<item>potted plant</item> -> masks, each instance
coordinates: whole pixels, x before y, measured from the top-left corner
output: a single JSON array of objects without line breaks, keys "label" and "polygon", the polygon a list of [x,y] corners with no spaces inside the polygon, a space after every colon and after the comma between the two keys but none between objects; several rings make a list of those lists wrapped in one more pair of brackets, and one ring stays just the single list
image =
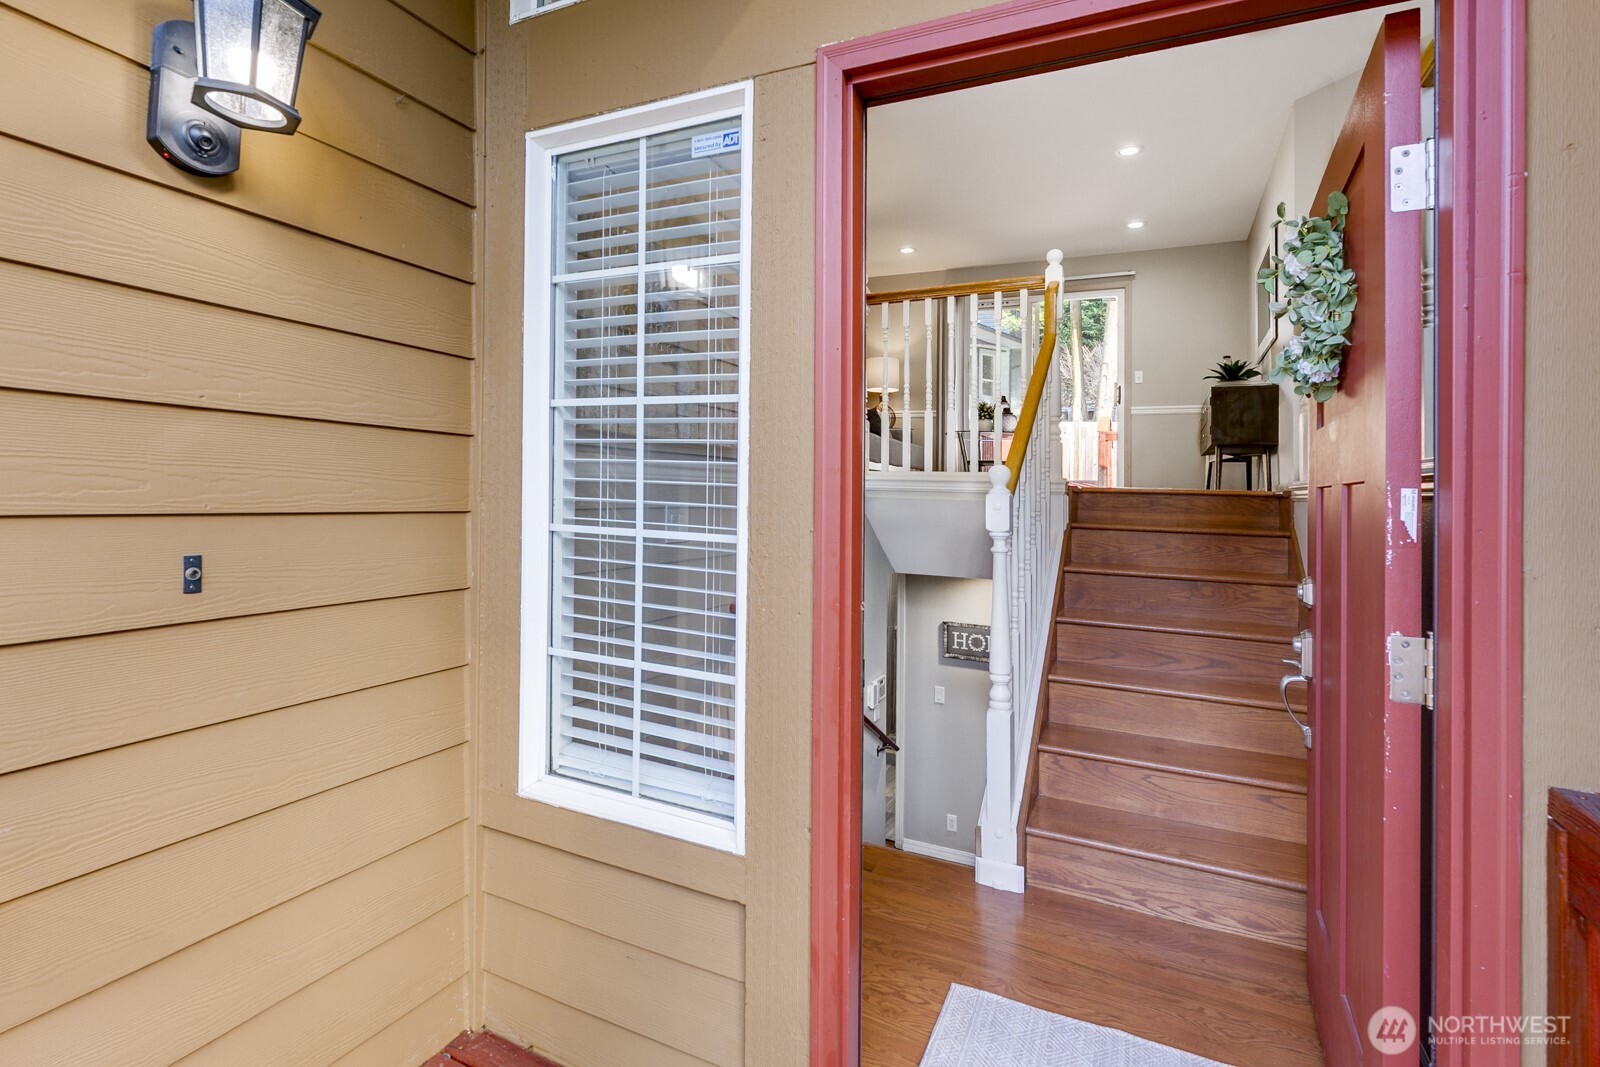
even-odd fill
[{"label": "potted plant", "polygon": [[983,431],[992,431],[994,427],[994,405],[990,402],[980,400],[977,406],[978,420],[978,430]]},{"label": "potted plant", "polygon": [[1216,381],[1227,384],[1236,384],[1261,378],[1261,372],[1242,359],[1223,358],[1202,380]]}]

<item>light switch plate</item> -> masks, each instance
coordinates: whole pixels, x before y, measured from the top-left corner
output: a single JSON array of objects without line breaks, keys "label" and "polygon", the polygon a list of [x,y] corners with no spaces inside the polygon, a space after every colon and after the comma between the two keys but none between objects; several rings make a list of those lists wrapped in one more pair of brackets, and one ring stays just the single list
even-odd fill
[{"label": "light switch plate", "polygon": [[941,705],[945,704],[946,699],[945,686],[934,686],[934,704]]},{"label": "light switch plate", "polygon": [[1144,377],[1142,371],[1135,370],[1133,378],[1135,384],[1143,384]]}]

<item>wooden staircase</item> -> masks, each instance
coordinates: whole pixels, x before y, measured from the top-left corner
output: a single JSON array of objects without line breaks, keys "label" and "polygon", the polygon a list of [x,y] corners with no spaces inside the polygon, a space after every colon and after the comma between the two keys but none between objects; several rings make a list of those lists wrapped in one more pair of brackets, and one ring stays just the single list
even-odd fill
[{"label": "wooden staircase", "polygon": [[1028,891],[1061,893],[1301,949],[1305,943],[1306,759],[1300,735],[1281,705],[1277,687],[1300,619],[1295,587],[1301,572],[1286,496],[1263,493],[1072,489],[1046,698],[1030,766],[1030,796],[1023,815]]}]

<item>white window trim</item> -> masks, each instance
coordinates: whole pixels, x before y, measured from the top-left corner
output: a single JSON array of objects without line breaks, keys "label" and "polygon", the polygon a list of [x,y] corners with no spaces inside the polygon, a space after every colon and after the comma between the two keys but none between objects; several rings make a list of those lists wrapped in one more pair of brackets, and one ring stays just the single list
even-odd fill
[{"label": "white window trim", "polygon": [[514,24],[561,8],[569,7],[581,0],[559,0],[541,7],[535,6],[534,0],[511,0],[510,9],[510,22]]},{"label": "white window trim", "polygon": [[[741,855],[745,851],[746,693],[748,586],[750,292],[753,87],[748,81],[528,133],[526,162],[523,381],[521,659],[518,796]],[[550,472],[551,322],[554,159],[566,153],[730,117],[741,118],[741,331],[739,380],[736,609],[735,613],[734,822],[644,798],[628,796],[550,773],[550,591],[553,562],[547,533],[553,499]]]}]

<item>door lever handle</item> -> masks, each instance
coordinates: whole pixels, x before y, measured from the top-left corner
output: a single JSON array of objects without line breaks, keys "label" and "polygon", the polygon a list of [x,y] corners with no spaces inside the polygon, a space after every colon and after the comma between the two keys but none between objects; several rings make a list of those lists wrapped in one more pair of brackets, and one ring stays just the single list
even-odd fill
[{"label": "door lever handle", "polygon": [[[1307,750],[1311,749],[1313,744],[1313,736],[1311,727],[1300,719],[1295,713],[1288,700],[1287,691],[1290,685],[1297,683],[1310,683],[1311,679],[1304,675],[1299,673],[1284,676],[1280,681],[1280,698],[1285,708],[1286,712],[1301,732],[1304,745]],[[1285,660],[1292,665],[1298,666],[1298,661]]]}]

